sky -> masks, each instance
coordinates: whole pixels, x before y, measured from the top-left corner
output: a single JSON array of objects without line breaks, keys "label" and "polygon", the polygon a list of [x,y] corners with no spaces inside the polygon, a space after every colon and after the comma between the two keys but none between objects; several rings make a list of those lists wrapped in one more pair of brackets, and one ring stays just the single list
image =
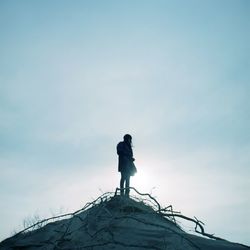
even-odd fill
[{"label": "sky", "polygon": [[[133,136],[133,148],[138,174],[131,179],[131,185],[143,193],[150,193],[164,206],[172,205],[174,209],[190,217],[195,216],[205,223],[205,230],[209,233],[232,241],[250,245],[250,168],[250,137],[249,133],[250,121],[250,0],[213,0],[209,1],[189,0],[134,0],[122,1],[108,0],[80,1],[52,0],[36,1],[0,0],[0,210],[0,241],[22,228],[24,221],[38,214],[42,218],[63,212],[72,212],[82,207],[105,192],[113,192],[118,187],[120,175],[117,171],[116,145],[127,132]],[[192,231],[191,224],[185,228]]]}]

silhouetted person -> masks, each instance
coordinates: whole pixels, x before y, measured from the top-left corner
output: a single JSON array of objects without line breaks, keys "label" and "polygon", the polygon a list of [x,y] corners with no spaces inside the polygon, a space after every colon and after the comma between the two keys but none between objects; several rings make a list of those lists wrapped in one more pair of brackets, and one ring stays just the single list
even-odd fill
[{"label": "silhouetted person", "polygon": [[123,141],[118,143],[117,148],[117,153],[119,157],[118,162],[118,171],[121,172],[120,187],[121,191],[121,195],[124,195],[124,183],[125,185],[125,195],[129,196],[130,178],[130,176],[135,174],[134,173],[136,172],[135,167],[133,162],[135,159],[133,158],[132,143],[132,136],[128,134],[127,134],[123,136]]}]

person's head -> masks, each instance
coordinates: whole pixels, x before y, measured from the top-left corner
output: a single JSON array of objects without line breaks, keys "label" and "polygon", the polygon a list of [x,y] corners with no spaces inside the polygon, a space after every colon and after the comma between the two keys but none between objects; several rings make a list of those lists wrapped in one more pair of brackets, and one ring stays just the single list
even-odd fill
[{"label": "person's head", "polygon": [[129,143],[130,145],[132,142],[132,136],[129,134],[125,134],[123,138],[125,142]]}]

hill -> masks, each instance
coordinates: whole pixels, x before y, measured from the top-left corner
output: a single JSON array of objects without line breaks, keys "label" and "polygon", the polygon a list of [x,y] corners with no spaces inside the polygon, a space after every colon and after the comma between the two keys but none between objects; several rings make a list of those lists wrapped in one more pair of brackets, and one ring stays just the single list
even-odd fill
[{"label": "hill", "polygon": [[[159,250],[163,249],[174,250],[181,249],[190,250],[194,249],[209,250],[239,250],[250,249],[250,247],[224,240],[209,234],[205,233],[202,223],[196,219],[189,218],[177,212],[172,211],[172,207],[161,208],[158,202],[153,197],[148,194],[141,194],[134,189],[141,196],[130,198],[118,195],[116,190],[115,194],[107,193],[98,198],[81,209],[73,213],[47,219],[39,222],[0,243],[0,250],[31,250],[35,249],[44,250],[62,250],[79,249],[100,250],[110,249],[129,250],[152,249]],[[178,224],[175,220],[177,217],[194,222],[196,232],[202,236],[186,233]]]}]

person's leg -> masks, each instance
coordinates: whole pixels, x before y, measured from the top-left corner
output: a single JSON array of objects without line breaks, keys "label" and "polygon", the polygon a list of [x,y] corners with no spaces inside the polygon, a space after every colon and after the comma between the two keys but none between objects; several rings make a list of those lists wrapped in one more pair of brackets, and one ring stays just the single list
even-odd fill
[{"label": "person's leg", "polygon": [[120,186],[120,194],[123,195],[124,195],[124,186],[125,178],[124,173],[121,172]]},{"label": "person's leg", "polygon": [[130,175],[127,175],[125,180],[126,182],[126,188],[125,195],[129,196],[130,191],[129,187],[130,189]]}]

